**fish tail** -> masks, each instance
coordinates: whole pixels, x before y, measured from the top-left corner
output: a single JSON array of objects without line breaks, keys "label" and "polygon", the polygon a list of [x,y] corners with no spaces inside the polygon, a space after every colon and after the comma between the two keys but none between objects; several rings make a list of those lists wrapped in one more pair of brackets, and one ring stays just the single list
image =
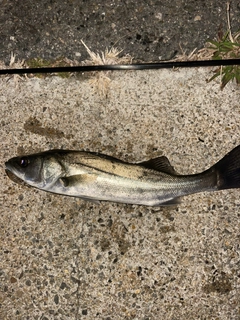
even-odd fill
[{"label": "fish tail", "polygon": [[217,175],[217,189],[219,190],[235,188],[240,188],[240,145],[227,154],[218,162],[212,167],[215,171]]}]

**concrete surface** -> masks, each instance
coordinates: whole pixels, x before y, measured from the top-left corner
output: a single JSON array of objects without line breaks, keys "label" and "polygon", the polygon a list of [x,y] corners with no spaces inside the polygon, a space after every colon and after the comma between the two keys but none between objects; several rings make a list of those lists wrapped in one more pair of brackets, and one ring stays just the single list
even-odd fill
[{"label": "concrete surface", "polygon": [[0,319],[169,319],[240,319],[240,266],[239,225],[240,205],[239,190],[231,190],[213,193],[206,193],[185,197],[178,207],[155,208],[109,203],[95,204],[78,199],[55,195],[12,182],[5,174],[3,162],[16,155],[57,148],[98,151],[129,161],[142,161],[162,154],[167,155],[178,173],[190,173],[199,172],[213,164],[240,143],[240,123],[239,90],[234,83],[220,91],[218,82],[205,83],[210,76],[210,69],[174,70],[111,73],[112,79],[107,97],[100,97],[88,76],[67,78],[51,77],[44,79],[34,78],[16,83],[16,79],[0,78],[0,130],[1,134],[0,163],[0,237],[1,241],[0,262]]}]

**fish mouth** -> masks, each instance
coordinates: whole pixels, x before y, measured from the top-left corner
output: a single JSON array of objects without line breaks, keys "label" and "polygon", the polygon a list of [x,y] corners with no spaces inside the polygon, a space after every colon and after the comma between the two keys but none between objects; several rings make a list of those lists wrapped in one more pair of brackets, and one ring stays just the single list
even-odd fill
[{"label": "fish mouth", "polygon": [[9,171],[15,174],[15,167],[11,160],[13,159],[11,159],[6,162],[5,163],[5,171]]},{"label": "fish mouth", "polygon": [[12,171],[11,165],[10,164],[8,160],[6,163],[5,161],[5,165],[6,169],[4,170],[8,171],[6,170],[11,171]]},{"label": "fish mouth", "polygon": [[7,175],[11,174],[9,175],[14,175],[18,177],[19,177],[19,173],[16,167],[15,168],[15,164],[12,160],[11,158],[10,161],[9,159],[6,163],[5,161],[5,171],[7,174]]},{"label": "fish mouth", "polygon": [[10,170],[8,169],[10,168],[6,168],[5,170],[6,174],[7,175],[9,179],[18,184],[22,185],[24,184],[24,180],[23,180],[17,176]]},{"label": "fish mouth", "polygon": [[10,163],[9,162],[8,160],[6,163],[5,161],[5,171],[9,178],[12,179],[10,178],[12,175],[16,175],[12,172],[14,171]]},{"label": "fish mouth", "polygon": [[9,179],[16,183],[21,184],[21,185],[24,184],[24,180],[19,177],[19,176],[15,174],[14,169],[9,161],[8,160],[5,164],[5,172]]}]

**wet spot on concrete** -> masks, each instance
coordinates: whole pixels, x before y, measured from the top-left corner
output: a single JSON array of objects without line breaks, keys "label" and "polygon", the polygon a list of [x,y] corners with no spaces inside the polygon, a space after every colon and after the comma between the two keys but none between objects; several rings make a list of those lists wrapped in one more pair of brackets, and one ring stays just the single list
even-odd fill
[{"label": "wet spot on concrete", "polygon": [[68,139],[72,137],[71,135],[65,135],[64,132],[49,126],[45,127],[43,127],[39,120],[34,117],[29,117],[29,118],[24,124],[24,129],[28,132],[29,132],[43,136],[53,138],[64,138],[64,137]]},{"label": "wet spot on concrete", "polygon": [[207,284],[203,287],[203,291],[206,293],[211,293],[216,292],[222,294],[228,294],[232,289],[232,287],[230,279],[226,273],[225,272],[221,272],[220,274],[212,276],[208,284]]}]

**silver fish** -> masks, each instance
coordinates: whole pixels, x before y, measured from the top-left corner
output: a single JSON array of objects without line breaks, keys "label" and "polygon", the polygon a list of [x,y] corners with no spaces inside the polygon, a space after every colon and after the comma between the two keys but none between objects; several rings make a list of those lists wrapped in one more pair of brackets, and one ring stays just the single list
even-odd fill
[{"label": "silver fish", "polygon": [[207,170],[201,173],[190,175],[179,175],[171,165],[168,159],[164,156],[135,164],[130,164],[109,156],[95,153],[80,151],[52,150],[36,154],[19,157],[14,157],[5,163],[6,169],[26,183],[39,189],[59,194],[77,197],[87,200],[96,201],[102,200],[107,201],[142,205],[155,206],[174,204],[178,203],[180,197],[187,195],[204,191],[214,191],[233,188],[240,188],[240,146],[238,146],[217,163]]}]

